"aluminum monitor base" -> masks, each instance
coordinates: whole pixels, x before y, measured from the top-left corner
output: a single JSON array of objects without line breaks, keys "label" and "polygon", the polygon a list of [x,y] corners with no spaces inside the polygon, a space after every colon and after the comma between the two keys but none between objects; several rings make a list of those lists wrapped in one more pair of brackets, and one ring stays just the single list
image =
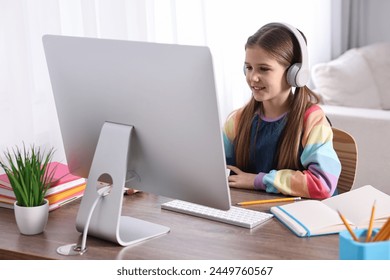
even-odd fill
[{"label": "aluminum monitor base", "polygon": [[[113,123],[105,122],[101,131],[87,182],[87,185],[81,202],[76,221],[76,227],[79,232],[84,232],[85,226],[89,224],[87,231],[89,235],[113,242],[123,246],[128,246],[155,237],[168,233],[170,228],[131,217],[125,216],[121,216],[121,212],[123,200],[123,189],[125,185],[127,170],[127,165],[129,153],[129,148],[131,145],[131,137],[133,130],[132,126]],[[102,175],[111,177],[112,181],[112,188],[99,199],[102,194],[98,192],[99,179]],[[89,223],[88,218],[90,211],[93,211]],[[94,208],[93,205],[97,199],[100,200]]]}]

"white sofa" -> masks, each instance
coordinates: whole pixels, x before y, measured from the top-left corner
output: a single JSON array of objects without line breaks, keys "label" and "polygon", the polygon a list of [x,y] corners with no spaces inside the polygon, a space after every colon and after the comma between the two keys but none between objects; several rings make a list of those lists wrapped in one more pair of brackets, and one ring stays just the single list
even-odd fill
[{"label": "white sofa", "polygon": [[345,130],[355,137],[358,147],[358,165],[354,188],[369,184],[390,194],[390,43],[378,43],[360,48],[350,49],[338,58],[329,62],[315,65],[312,69],[312,78],[315,90],[322,98],[322,107],[331,121],[333,126]]}]

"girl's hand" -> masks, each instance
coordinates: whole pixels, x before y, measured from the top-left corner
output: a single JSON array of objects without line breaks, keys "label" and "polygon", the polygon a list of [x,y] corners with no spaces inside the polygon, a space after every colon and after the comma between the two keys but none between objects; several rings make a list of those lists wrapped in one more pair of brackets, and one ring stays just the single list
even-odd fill
[{"label": "girl's hand", "polygon": [[229,165],[226,167],[235,173],[237,174],[235,175],[230,175],[228,178],[229,186],[234,188],[249,189],[254,189],[254,184],[255,178],[257,174],[247,173],[242,171],[238,168],[234,166]]}]

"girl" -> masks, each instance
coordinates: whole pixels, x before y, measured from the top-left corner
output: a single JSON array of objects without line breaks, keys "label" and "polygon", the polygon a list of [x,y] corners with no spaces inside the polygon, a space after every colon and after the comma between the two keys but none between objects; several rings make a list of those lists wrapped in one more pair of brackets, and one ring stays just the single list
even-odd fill
[{"label": "girl", "polygon": [[[305,84],[309,74],[296,84],[290,72],[307,65],[307,53],[305,40],[302,34],[291,26],[278,23],[272,23],[264,26],[253,35],[249,37],[245,47],[245,73],[247,82],[252,92],[252,96],[248,104],[232,113],[225,124],[224,129],[224,140],[227,164],[233,175],[228,178],[230,187],[248,189],[262,190],[266,192],[320,199],[329,197],[334,194],[341,169],[340,163],[332,144],[333,134],[330,126],[322,110],[317,104],[319,99]],[[308,69],[300,69],[307,73]],[[294,94],[291,87],[295,87]]]}]

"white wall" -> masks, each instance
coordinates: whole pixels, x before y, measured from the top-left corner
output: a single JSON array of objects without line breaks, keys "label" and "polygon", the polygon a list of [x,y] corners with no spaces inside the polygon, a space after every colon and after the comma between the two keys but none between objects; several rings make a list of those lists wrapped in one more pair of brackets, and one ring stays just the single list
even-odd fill
[{"label": "white wall", "polygon": [[275,0],[271,1],[265,0],[142,0],[42,0],[36,1],[14,0],[0,0],[0,121],[2,130],[0,138],[0,157],[3,150],[23,142],[46,147],[55,147],[57,160],[64,161],[63,147],[41,40],[42,34],[52,34],[134,40],[143,40],[170,43],[208,45],[213,54],[217,90],[220,104],[221,120],[225,120],[230,112],[246,103],[251,94],[242,71],[244,55],[244,46],[246,39],[264,24],[275,21],[288,22],[304,32],[308,41],[310,65],[330,60],[331,21],[329,0]]}]

